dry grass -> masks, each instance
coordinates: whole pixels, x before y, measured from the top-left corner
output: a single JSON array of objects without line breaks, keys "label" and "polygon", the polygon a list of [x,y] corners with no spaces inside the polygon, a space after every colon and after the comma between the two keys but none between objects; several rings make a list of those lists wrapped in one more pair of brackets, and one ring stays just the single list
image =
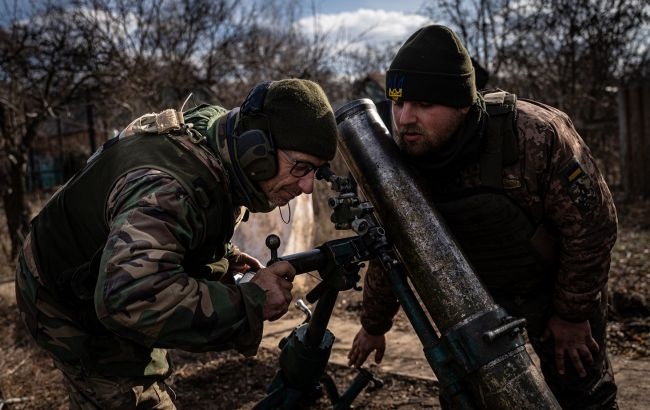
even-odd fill
[{"label": "dry grass", "polygon": [[[650,295],[650,200],[619,205],[620,227],[619,239],[614,250],[610,283],[613,307],[608,345],[612,353],[620,356],[644,358],[650,357],[650,320],[648,314]],[[264,396],[265,385],[272,377],[277,367],[277,351],[262,350],[257,357],[246,359],[230,352],[198,354],[173,352],[177,369],[171,380],[178,395],[178,408],[211,409],[251,408],[253,404]],[[35,347],[19,319],[16,308],[13,282],[0,283],[0,403],[5,402],[5,409],[61,409],[67,407],[67,399],[61,383],[61,375],[54,369],[48,356]],[[384,388],[374,392],[364,391],[355,402],[356,407],[374,409],[401,408],[437,408],[435,382],[378,372],[387,384]],[[4,213],[0,213],[0,280],[13,278],[13,268],[9,256]],[[359,304],[358,298],[341,297],[334,314],[356,320]],[[330,365],[329,370],[340,387],[349,384],[354,374],[352,370],[339,366]],[[331,408],[331,404],[322,397],[313,408],[320,409]],[[37,197],[31,203],[36,204],[43,203],[44,197]],[[312,278],[306,278],[305,286],[310,287],[314,282]],[[11,404],[10,399],[20,400]]]},{"label": "dry grass", "polygon": [[67,402],[62,386],[60,373],[54,369],[50,358],[43,350],[37,349],[20,320],[15,306],[14,283],[6,283],[0,286],[0,399],[7,400],[17,399],[22,401],[11,404],[10,409],[47,409],[66,408]]}]

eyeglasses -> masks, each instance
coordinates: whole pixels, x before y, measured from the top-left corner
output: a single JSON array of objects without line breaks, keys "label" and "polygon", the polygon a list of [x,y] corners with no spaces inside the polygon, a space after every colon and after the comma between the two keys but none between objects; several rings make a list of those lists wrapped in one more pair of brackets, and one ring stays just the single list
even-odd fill
[{"label": "eyeglasses", "polygon": [[290,174],[295,177],[300,178],[305,176],[311,172],[319,168],[319,167],[310,162],[301,160],[297,160],[288,155],[284,150],[277,150],[284,155],[286,159],[290,161],[293,165],[290,171]]}]

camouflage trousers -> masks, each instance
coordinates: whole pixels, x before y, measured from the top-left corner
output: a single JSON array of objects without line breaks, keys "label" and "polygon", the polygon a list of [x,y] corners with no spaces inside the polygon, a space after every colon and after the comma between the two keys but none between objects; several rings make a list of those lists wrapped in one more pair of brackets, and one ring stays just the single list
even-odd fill
[{"label": "camouflage trousers", "polygon": [[68,392],[70,403],[69,408],[75,410],[120,409],[120,410],[143,409],[176,410],[172,398],[175,394],[165,382],[144,378],[139,379],[120,377],[114,377],[108,378],[97,375],[84,373],[80,368],[54,360],[54,364],[64,374],[64,383]]}]

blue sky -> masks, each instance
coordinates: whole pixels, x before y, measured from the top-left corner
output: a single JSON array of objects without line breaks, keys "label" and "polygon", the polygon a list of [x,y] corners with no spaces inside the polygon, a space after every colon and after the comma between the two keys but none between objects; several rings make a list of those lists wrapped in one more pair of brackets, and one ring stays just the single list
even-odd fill
[{"label": "blue sky", "polygon": [[[317,9],[322,13],[331,14],[343,12],[348,12],[360,9],[370,9],[390,11],[396,11],[406,13],[412,13],[417,12],[424,0],[358,0],[354,1],[350,0],[314,0]],[[311,0],[305,2],[306,7],[311,4]]]},{"label": "blue sky", "polygon": [[[376,45],[383,43],[401,43],[422,26],[433,23],[429,18],[418,13],[424,0],[301,0],[304,7],[303,11],[305,15],[299,23],[305,33],[311,34],[315,31],[326,34],[330,42],[362,47],[367,40]],[[317,14],[316,22],[311,15],[314,4]]]},{"label": "blue sky", "polygon": [[[299,23],[306,34],[312,34],[316,30],[335,46],[345,44],[345,47],[363,47],[367,41],[375,45],[380,45],[385,42],[390,44],[401,43],[405,40],[415,31],[424,25],[432,23],[430,19],[418,13],[425,0],[300,0],[304,17]],[[20,8],[30,8],[30,2],[17,2]],[[313,6],[317,13],[317,20],[311,15]],[[9,16],[0,16],[1,24]],[[54,0],[67,4],[70,0]],[[246,1],[266,1],[264,0],[242,0]]]},{"label": "blue sky", "polygon": [[[321,32],[328,33],[328,40],[336,42],[346,41],[361,44],[365,41],[372,41],[375,45],[383,41],[396,42],[402,42],[413,32],[424,25],[431,22],[427,17],[417,14],[425,0],[300,0],[304,17],[301,24],[307,33],[313,32],[316,28]],[[17,2],[17,6],[24,11],[31,7],[29,2]],[[318,25],[314,24],[312,13],[313,6],[318,14]],[[0,23],[3,23],[8,16],[0,16]],[[55,2],[68,3],[70,0],[55,0]],[[242,0],[246,1],[266,1],[264,0]]]}]

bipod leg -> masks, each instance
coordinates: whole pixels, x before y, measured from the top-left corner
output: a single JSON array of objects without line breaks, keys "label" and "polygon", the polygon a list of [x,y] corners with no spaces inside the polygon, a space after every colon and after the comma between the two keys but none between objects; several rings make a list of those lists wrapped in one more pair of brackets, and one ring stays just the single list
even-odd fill
[{"label": "bipod leg", "polygon": [[338,290],[326,290],[320,297],[310,321],[295,328],[283,344],[279,360],[280,369],[267,389],[268,395],[254,407],[258,409],[295,409],[302,408],[320,397],[322,393],[321,378],[325,372],[335,337],[327,328],[338,294]]},{"label": "bipod leg", "polygon": [[329,398],[334,410],[344,410],[349,409],[352,403],[369,383],[372,383],[371,389],[375,389],[383,387],[383,381],[375,376],[366,369],[359,369],[359,372],[344,394],[341,396],[331,376],[324,374],[321,381]]}]

